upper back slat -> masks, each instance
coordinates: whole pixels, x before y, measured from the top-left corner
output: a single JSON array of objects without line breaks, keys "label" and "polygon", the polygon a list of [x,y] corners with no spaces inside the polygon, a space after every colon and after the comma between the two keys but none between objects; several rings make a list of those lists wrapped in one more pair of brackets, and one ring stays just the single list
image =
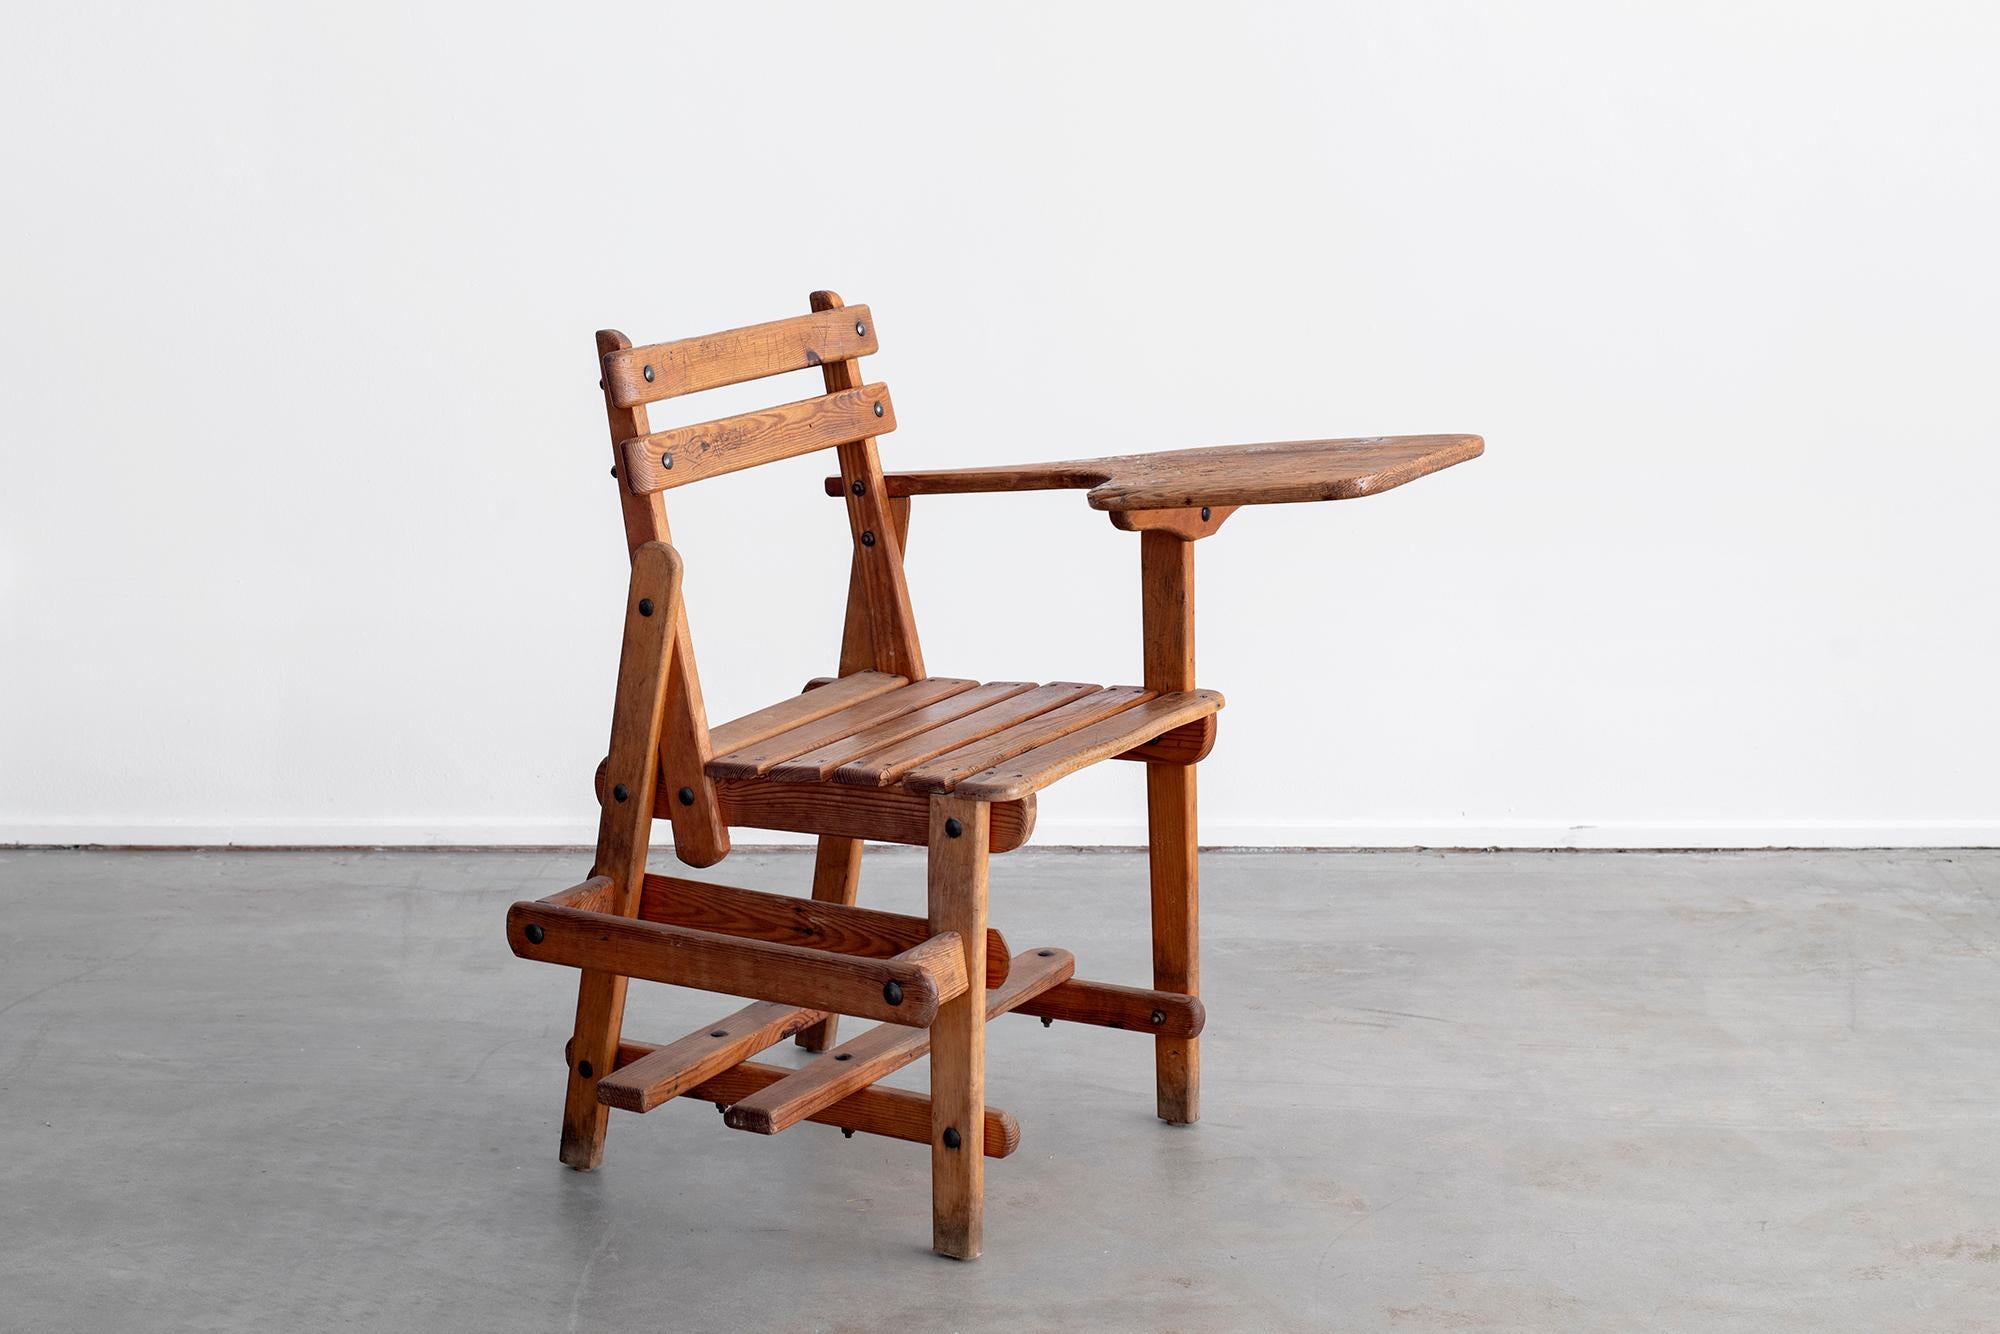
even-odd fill
[{"label": "upper back slat", "polygon": [[671,342],[612,351],[602,358],[607,392],[614,406],[627,407],[875,353],[878,343],[869,309],[864,305],[829,310]]}]

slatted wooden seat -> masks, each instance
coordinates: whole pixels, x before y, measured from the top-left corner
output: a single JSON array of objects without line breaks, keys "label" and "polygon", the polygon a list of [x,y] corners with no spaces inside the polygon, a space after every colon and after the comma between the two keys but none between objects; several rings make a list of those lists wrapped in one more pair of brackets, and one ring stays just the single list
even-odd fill
[{"label": "slatted wooden seat", "polygon": [[[1009,1156],[1022,1139],[1019,1120],[984,1103],[984,1025],[1005,1013],[1137,1031],[1153,1037],[1157,1115],[1179,1125],[1199,1119],[1199,1036],[1206,1021],[1198,984],[1195,768],[1215,744],[1221,695],[1195,686],[1192,547],[1242,505],[1366,497],[1479,454],[1478,436],[1444,435],[1312,441],[1103,456],[1064,463],[883,474],[876,439],[897,424],[886,386],[863,381],[857,359],[878,349],[872,314],[821,291],[809,315],[642,348],[614,332],[599,333],[598,354],[631,566],[609,756],[597,774],[601,819],[593,871],[575,887],[509,909],[508,942],[519,956],[582,970],[568,1069],[561,1161],[583,1170],[600,1164],[610,1109],[645,1113],[681,1096],[717,1103],[729,1128],[771,1135],[809,1121],[931,1146],[935,1250],[962,1259],[980,1252],[984,1158]],[[902,562],[914,495],[1084,487],[1090,504],[1139,536],[1144,639],[1140,685],[1001,681],[926,674]],[[837,675],[728,723],[708,725],[662,494],[690,482],[829,447],[841,466],[826,488],[845,502],[852,541],[847,619]],[[1015,953],[987,921],[987,860],[1028,840],[1040,792],[1071,773],[1109,758],[1144,763],[1147,773],[1153,974],[1148,988],[1079,978],[1071,953],[1051,945]],[[678,858],[705,867],[727,856],[732,826],[818,835],[810,899],[651,874],[646,865],[654,819],[669,820]],[[625,992],[631,978],[717,991],[749,1001],[713,1024],[663,1045],[630,1041],[621,1033]],[[653,430],[649,405],[709,389],[817,366],[826,392],[772,409]],[[923,918],[867,909],[856,904],[863,839],[927,846],[930,902]],[[931,1063],[929,1096],[877,1082],[926,1055]],[[797,1068],[754,1059],[789,1036],[811,1055]],[[842,1044],[835,1027],[842,1013],[881,1022]]]}]

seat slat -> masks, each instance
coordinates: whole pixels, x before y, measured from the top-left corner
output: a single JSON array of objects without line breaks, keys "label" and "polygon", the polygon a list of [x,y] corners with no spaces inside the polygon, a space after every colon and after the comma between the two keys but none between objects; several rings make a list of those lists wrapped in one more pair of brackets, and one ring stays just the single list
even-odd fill
[{"label": "seat slat", "polygon": [[877,383],[803,400],[773,408],[635,437],[621,443],[621,478],[634,494],[647,494],[777,460],[877,436],[895,429],[895,416],[886,385]]},{"label": "seat slat", "polygon": [[868,306],[851,306],[676,341],[614,351],[603,358],[607,391],[616,407],[628,408],[690,393],[875,353],[879,345]]},{"label": "seat slat", "polygon": [[903,686],[776,735],[770,736],[725,754],[717,754],[706,767],[710,777],[718,779],[752,779],[769,771],[774,765],[821,746],[971,689],[977,683],[969,679],[931,678]]},{"label": "seat slat", "polygon": [[837,678],[833,681],[710,729],[711,746],[714,753],[735,752],[756,742],[783,733],[908,684],[906,678],[888,673],[858,672]]},{"label": "seat slat", "polygon": [[998,732],[1036,714],[1043,713],[1100,690],[1095,684],[1059,682],[1035,687],[933,729],[906,738],[838,766],[829,777],[838,784],[868,787],[887,786],[924,761]]},{"label": "seat slat", "polygon": [[952,791],[958,780],[995,766],[1042,745],[1074,733],[1150,700],[1154,692],[1138,687],[1111,687],[1025,720],[1002,731],[922,763],[904,775],[900,784],[907,790],[934,794]]},{"label": "seat slat", "polygon": [[1217,712],[1224,703],[1218,692],[1198,690],[1162,695],[1059,738],[1020,753],[984,771],[961,778],[952,789],[958,797],[993,802],[1017,800],[1099,760],[1114,756],[1176,727]]},{"label": "seat slat", "polygon": [[765,776],[779,782],[824,782],[837,766],[964,716],[1033,688],[1033,682],[999,682],[980,685],[920,709],[905,713],[828,744],[800,754],[772,767]]}]

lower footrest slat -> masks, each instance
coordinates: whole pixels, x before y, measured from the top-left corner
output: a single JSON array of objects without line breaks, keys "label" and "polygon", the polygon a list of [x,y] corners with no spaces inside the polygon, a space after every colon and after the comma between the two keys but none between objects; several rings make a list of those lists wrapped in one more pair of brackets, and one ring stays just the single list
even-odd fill
[{"label": "lower footrest slat", "polygon": [[[777,1133],[926,1055],[930,1046],[929,1029],[907,1029],[884,1026],[864,1033],[731,1105],[725,1119],[730,1127],[762,1134]],[[1014,956],[1006,984],[987,991],[986,1017],[990,1021],[1068,979],[1074,972],[1074,957],[1066,950],[1047,948]]]},{"label": "lower footrest slat", "polygon": [[676,1041],[662,1046],[602,1077],[597,1084],[597,1100],[605,1105],[639,1113],[648,1112],[826,1017],[824,1012],[759,1001]]}]

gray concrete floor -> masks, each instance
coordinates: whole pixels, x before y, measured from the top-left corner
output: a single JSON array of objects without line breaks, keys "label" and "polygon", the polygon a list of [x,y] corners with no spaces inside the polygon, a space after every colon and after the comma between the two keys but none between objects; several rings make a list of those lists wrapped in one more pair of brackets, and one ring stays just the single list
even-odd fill
[{"label": "gray concrete floor", "polygon": [[[1995,1330],[2000,1312],[2000,853],[1714,854],[1216,854],[1205,857],[1205,1119],[1177,1129],[1153,1119],[1149,1042],[1129,1034],[1005,1018],[989,1034],[989,1097],[1021,1118],[1021,1152],[988,1168],[987,1257],[965,1266],[929,1254],[927,1157],[919,1147],[806,1125],[771,1140],[728,1131],[709,1105],[680,1101],[643,1118],[614,1113],[605,1168],[579,1176],[554,1161],[572,972],[515,960],[501,938],[504,906],[578,879],[582,854],[0,853],[0,1325],[8,1330],[1457,1330]],[[995,918],[1016,948],[1063,943],[1092,977],[1145,978],[1143,859],[1133,855],[1022,852],[995,864]],[[725,999],[638,984],[627,1032],[668,1039],[733,1009]],[[921,912],[921,861],[872,853],[864,902]],[[736,855],[715,878],[796,891],[809,877],[800,854]]]}]

